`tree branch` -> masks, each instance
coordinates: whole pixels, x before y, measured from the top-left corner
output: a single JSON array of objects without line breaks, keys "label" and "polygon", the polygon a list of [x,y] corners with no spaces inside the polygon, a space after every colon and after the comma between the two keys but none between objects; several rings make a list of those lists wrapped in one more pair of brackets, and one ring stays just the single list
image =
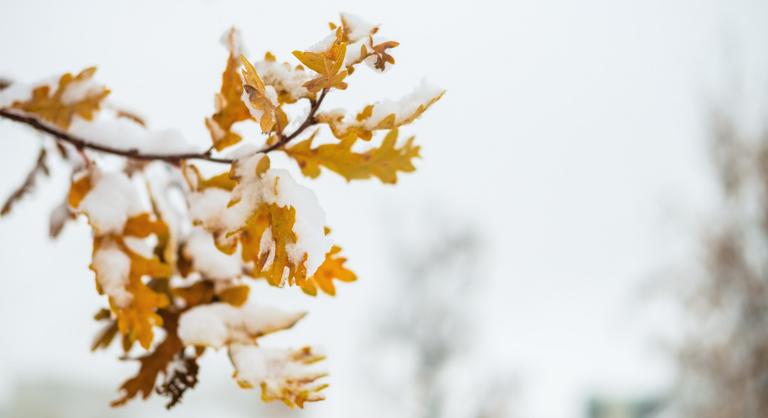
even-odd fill
[{"label": "tree branch", "polygon": [[[159,160],[171,163],[178,163],[184,160],[202,160],[217,163],[231,164],[236,160],[229,158],[215,157],[211,155],[211,149],[198,153],[181,153],[173,154],[143,153],[136,149],[122,149],[92,142],[64,131],[33,116],[8,108],[0,108],[0,117],[23,124],[50,135],[60,141],[66,142],[81,150],[86,149],[136,160]],[[279,140],[275,143],[265,147],[257,152],[268,153],[276,150],[284,146],[303,132],[309,127],[316,124],[315,116],[329,89],[324,89],[317,100],[312,101],[309,113],[303,123],[293,132],[287,135],[279,134]]]}]

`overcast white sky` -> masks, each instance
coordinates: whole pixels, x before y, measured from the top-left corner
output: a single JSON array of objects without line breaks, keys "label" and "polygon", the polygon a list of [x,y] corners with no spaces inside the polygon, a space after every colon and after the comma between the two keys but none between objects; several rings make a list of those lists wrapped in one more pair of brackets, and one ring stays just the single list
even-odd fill
[{"label": "overcast white sky", "polygon": [[[309,300],[292,291],[263,290],[270,299],[312,310],[305,323],[275,342],[320,343],[329,351],[332,385],[327,403],[311,406],[314,417],[377,417],[355,396],[365,381],[355,364],[369,307],[376,304],[394,270],[387,252],[389,224],[412,225],[424,212],[445,211],[478,225],[488,240],[484,274],[490,275],[477,328],[482,331],[480,367],[507,369],[519,376],[527,418],[581,417],[586,396],[596,393],[654,394],[671,385],[672,369],[655,340],[674,331],[675,320],[659,307],[647,308],[635,294],[681,245],[680,232],[694,230],[712,196],[704,140],[708,107],[734,86],[765,92],[768,5],[761,1],[667,0],[623,1],[611,0],[477,0],[470,2],[404,1],[133,1],[129,2],[0,0],[0,75],[27,81],[96,64],[99,78],[113,90],[113,99],[147,114],[153,126],[178,128],[192,141],[208,141],[202,118],[210,112],[226,54],[217,41],[230,24],[242,28],[247,49],[254,58],[269,49],[285,60],[291,50],[307,46],[325,34],[326,23],[344,10],[383,24],[382,33],[402,43],[395,51],[398,64],[385,75],[356,72],[346,99],[330,98],[331,105],[349,106],[406,93],[424,77],[448,90],[446,97],[410,129],[424,148],[415,174],[405,176],[397,187],[386,187],[372,181],[350,184],[330,173],[305,183],[316,189],[338,241],[343,244],[361,281],[341,287],[338,298]],[[135,366],[116,364],[114,353],[92,355],[87,349],[96,326],[89,318],[105,302],[95,294],[92,275],[87,269],[90,249],[88,228],[72,224],[57,243],[47,240],[47,213],[66,190],[62,171],[0,224],[0,399],[12,397],[14,385],[24,378],[51,377],[115,387]],[[5,195],[19,182],[34,159],[39,137],[25,129],[0,121],[0,195]],[[202,414],[195,406],[224,385],[236,391],[224,353],[205,361],[201,386],[173,416]],[[259,396],[247,391],[235,396]]]}]

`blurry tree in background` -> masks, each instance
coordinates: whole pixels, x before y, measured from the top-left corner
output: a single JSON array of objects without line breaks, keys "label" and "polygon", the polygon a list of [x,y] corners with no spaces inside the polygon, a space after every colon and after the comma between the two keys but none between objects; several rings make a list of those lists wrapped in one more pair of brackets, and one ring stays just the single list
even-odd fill
[{"label": "blurry tree in background", "polygon": [[[482,269],[482,238],[474,226],[438,213],[430,215],[430,219],[418,228],[420,237],[411,239],[398,236],[396,227],[391,247],[392,259],[398,261],[392,291],[378,324],[374,329],[374,350],[395,350],[392,354],[400,360],[409,359],[411,367],[400,368],[404,374],[388,380],[383,376],[392,370],[374,370],[374,380],[378,392],[388,394],[392,402],[406,409],[400,416],[419,418],[436,418],[461,415],[470,418],[506,418],[512,416],[512,405],[516,392],[516,382],[512,375],[481,373],[470,353],[477,329],[473,316],[478,307],[474,299],[475,291],[484,285]],[[449,378],[452,368],[460,365],[464,361],[468,362],[471,371],[461,373],[471,386],[467,392],[457,393],[457,382]],[[463,408],[452,408],[450,402],[458,400],[463,404]]]},{"label": "blurry tree in background", "polygon": [[681,377],[671,412],[673,416],[704,418],[755,418],[768,416],[768,278],[766,274],[768,266],[768,127],[756,135],[742,133],[736,115],[721,111],[714,114],[711,139],[712,151],[719,181],[722,204],[717,216],[710,224],[702,243],[703,257],[703,275],[698,277],[692,292],[687,295],[686,306],[692,322],[680,353]]}]

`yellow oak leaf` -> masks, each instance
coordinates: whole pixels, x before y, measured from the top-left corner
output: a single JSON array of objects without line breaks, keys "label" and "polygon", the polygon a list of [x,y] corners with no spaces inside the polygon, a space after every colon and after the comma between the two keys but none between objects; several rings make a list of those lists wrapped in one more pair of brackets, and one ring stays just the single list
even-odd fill
[{"label": "yellow oak leaf", "polygon": [[[233,345],[229,350],[229,357],[235,368],[234,378],[242,388],[260,387],[262,400],[266,402],[275,401],[281,401],[290,408],[297,407],[302,408],[306,402],[315,402],[325,399],[321,392],[329,386],[325,384],[314,384],[318,380],[328,375],[324,372],[315,371],[308,367],[326,358],[322,354],[317,353],[310,347],[303,347],[297,350],[284,350],[266,349],[256,346]],[[255,365],[260,365],[256,370],[252,370]]]},{"label": "yellow oak leaf", "polygon": [[319,52],[305,51],[293,51],[293,55],[303,64],[320,75],[320,76],[305,83],[304,86],[311,92],[317,92],[323,89],[337,88],[341,90],[346,89],[347,85],[343,80],[347,77],[347,70],[340,71],[343,65],[345,60],[347,44],[343,39],[343,30],[338,27],[337,32],[336,39],[326,51]]},{"label": "yellow oak leaf", "polygon": [[220,90],[215,96],[216,112],[210,117],[205,120],[206,125],[212,138],[215,149],[222,150],[241,141],[241,136],[233,131],[232,127],[235,123],[249,119],[251,115],[242,100],[243,90],[243,85],[238,71],[240,66],[238,40],[239,35],[237,29],[231,28],[226,35],[226,42],[229,52],[226,66],[221,78],[222,82]]},{"label": "yellow oak leaf", "polygon": [[338,246],[334,245],[327,254],[324,261],[317,270],[314,275],[300,284],[303,291],[309,295],[316,296],[318,287],[322,291],[331,296],[335,296],[336,291],[333,282],[334,279],[346,282],[356,281],[357,277],[355,273],[345,267],[344,263],[348,260],[344,257],[338,256],[342,249]]},{"label": "yellow oak leaf", "polygon": [[[155,234],[159,243],[163,241],[169,230],[162,220],[153,220],[145,213],[130,218],[126,221],[122,235],[112,234],[98,235],[94,238],[92,270],[96,273],[96,283],[99,294],[108,293],[110,306],[116,316],[117,328],[130,344],[137,340],[145,349],[149,348],[154,336],[153,327],[162,325],[162,319],[157,313],[158,309],[169,305],[169,300],[166,294],[155,291],[145,284],[144,278],[167,279],[172,275],[172,269],[170,265],[163,262],[156,256],[147,257],[134,251],[126,242],[127,237],[143,239]],[[162,253],[160,243],[156,251]]]},{"label": "yellow oak leaf", "polygon": [[352,148],[357,140],[357,136],[353,134],[348,135],[339,142],[312,147],[313,136],[286,149],[285,152],[299,164],[303,174],[313,179],[320,175],[320,167],[324,167],[343,176],[347,181],[365,179],[375,177],[384,183],[393,184],[397,182],[397,172],[414,172],[413,159],[419,157],[419,146],[413,145],[413,136],[397,148],[398,129],[392,129],[386,135],[379,147],[365,152],[355,152]]},{"label": "yellow oak leaf", "polygon": [[116,312],[117,320],[118,330],[131,341],[138,341],[144,349],[149,349],[154,337],[153,326],[163,326],[163,320],[157,313],[157,309],[167,306],[169,301],[166,295],[154,292],[138,277],[132,275],[130,282],[126,289],[132,296],[131,304],[125,307],[120,307],[111,302],[112,309]]},{"label": "yellow oak leaf", "polygon": [[118,328],[122,334],[128,336],[130,341],[138,341],[145,349],[149,348],[154,336],[153,327],[163,325],[162,318],[158,315],[157,310],[169,305],[169,298],[164,294],[156,292],[147,286],[143,281],[143,277],[148,276],[154,278],[169,278],[172,273],[170,266],[161,262],[157,257],[147,258],[134,252],[118,238],[117,240],[118,246],[129,258],[131,263],[129,281],[126,290],[132,297],[130,303],[126,306],[120,306],[111,299],[110,304],[117,317]]},{"label": "yellow oak leaf", "polygon": [[[295,209],[291,207],[282,207],[275,204],[262,204],[252,213],[240,235],[240,240],[242,244],[242,259],[247,262],[253,262],[254,266],[252,274],[258,277],[264,277],[272,286],[281,286],[285,283],[292,285],[306,278],[306,268],[303,261],[299,263],[290,262],[286,246],[296,244],[297,238],[293,230],[295,222]],[[271,245],[265,248],[261,245],[262,241],[271,241]],[[264,234],[269,234],[266,240]]]},{"label": "yellow oak leaf", "polygon": [[48,85],[38,87],[33,90],[31,98],[25,101],[17,101],[11,104],[11,107],[34,115],[63,129],[68,129],[74,117],[78,116],[86,120],[92,120],[95,114],[100,108],[102,102],[110,92],[106,87],[96,84],[91,80],[97,68],[90,67],[75,75],[67,73],[59,78],[57,87],[53,92]]},{"label": "yellow oak leaf", "polygon": [[317,122],[327,124],[335,137],[342,139],[353,134],[365,140],[369,140],[372,136],[373,132],[379,130],[389,130],[410,124],[418,118],[444,95],[445,91],[423,84],[420,88],[396,101],[387,100],[383,102],[367,105],[350,120],[342,113],[336,112],[318,113],[315,118]]},{"label": "yellow oak leaf", "polygon": [[242,55],[240,59],[243,66],[242,72],[243,80],[243,98],[250,113],[259,123],[263,133],[270,132],[277,122],[276,109],[277,111],[277,94],[272,86],[266,86],[259,76],[254,66]]}]

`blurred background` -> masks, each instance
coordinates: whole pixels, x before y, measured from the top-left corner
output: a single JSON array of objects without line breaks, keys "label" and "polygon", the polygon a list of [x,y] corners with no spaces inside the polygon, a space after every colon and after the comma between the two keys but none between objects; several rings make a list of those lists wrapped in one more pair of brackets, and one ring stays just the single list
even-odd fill
[{"label": "blurred background", "polygon": [[[9,216],[0,220],[0,417],[272,417],[525,418],[768,417],[768,56],[768,3],[755,0],[530,0],[454,2],[358,1],[269,2],[208,0],[127,2],[0,0],[0,77],[29,81],[98,64],[98,78],[112,88],[112,100],[146,115],[152,127],[172,127],[202,146],[209,140],[202,118],[211,112],[227,52],[217,41],[229,25],[239,26],[251,58],[272,50],[280,60],[321,38],[341,10],[383,25],[380,33],[402,43],[393,53],[398,63],[388,73],[356,72],[344,97],[329,96],[329,107],[356,105],[408,93],[424,77],[448,90],[445,97],[408,130],[424,148],[417,170],[392,187],[373,181],[349,184],[329,171],[314,181],[300,177],[293,162],[276,159],[316,191],[359,282],[339,285],[337,297],[307,298],[298,291],[258,286],[252,294],[279,306],[308,308],[311,315],[291,332],[269,338],[276,344],[316,344],[326,348],[331,376],[327,400],[300,411],[260,403],[258,392],[237,389],[224,351],[203,357],[199,384],[174,411],[165,412],[161,400],[135,401],[117,411],[107,407],[121,381],[135,371],[135,363],[116,361],[117,351],[90,353],[89,345],[100,325],[90,318],[106,302],[96,294],[89,264],[91,235],[84,223],[68,225],[57,241],[48,240],[48,214],[64,195],[68,179],[61,167]],[[34,162],[40,137],[28,129],[0,120],[0,197],[11,192]]]}]

